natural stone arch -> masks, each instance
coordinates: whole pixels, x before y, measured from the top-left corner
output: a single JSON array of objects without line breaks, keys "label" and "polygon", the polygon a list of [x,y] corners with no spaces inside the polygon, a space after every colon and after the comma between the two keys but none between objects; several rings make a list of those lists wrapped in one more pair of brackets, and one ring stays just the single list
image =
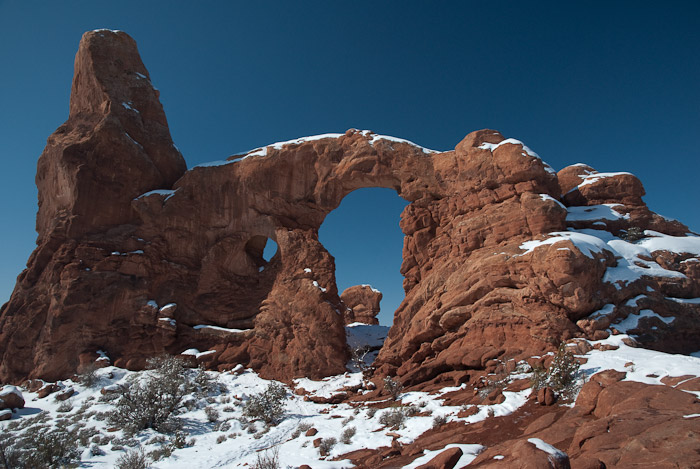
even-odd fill
[{"label": "natural stone arch", "polygon": [[[272,145],[220,164],[194,168],[184,173],[184,161],[170,139],[164,114],[132,39],[122,32],[86,32],[77,55],[68,121],[51,136],[38,165],[37,183],[39,191],[38,244],[9,301],[0,311],[0,380],[18,382],[27,377],[61,379],[95,358],[96,349],[105,350],[118,366],[140,367],[145,357],[164,352],[179,353],[188,348],[213,349],[207,365],[223,370],[241,362],[277,380],[300,376],[320,377],[343,372],[347,354],[332,258],[318,240],[318,230],[326,215],[351,191],[365,187],[390,187],[410,203],[401,222],[404,238],[402,271],[406,295],[378,361],[377,375],[395,375],[405,384],[469,379],[468,369],[495,370],[497,359],[520,359],[552,350],[558,341],[578,332],[575,323],[607,302],[619,303],[619,291],[601,280],[606,268],[616,261],[607,250],[588,258],[569,242],[564,249],[546,247],[525,253],[521,243],[568,228],[557,175],[521,143],[491,130],[472,131],[451,152],[431,153],[412,143],[357,130]],[[633,176],[581,187],[563,200],[571,205],[621,202],[639,227],[683,235],[688,227],[663,220],[643,206],[641,187]],[[245,248],[255,236],[275,239],[281,251],[261,273]],[[74,348],[75,323],[91,330],[84,351]],[[698,274],[688,271],[689,284],[676,287],[688,297]],[[216,334],[199,334],[204,324],[229,328]],[[651,279],[644,284],[659,292],[659,282]],[[637,191],[627,197],[618,190],[623,186]],[[247,250],[259,251],[259,241]]]}]

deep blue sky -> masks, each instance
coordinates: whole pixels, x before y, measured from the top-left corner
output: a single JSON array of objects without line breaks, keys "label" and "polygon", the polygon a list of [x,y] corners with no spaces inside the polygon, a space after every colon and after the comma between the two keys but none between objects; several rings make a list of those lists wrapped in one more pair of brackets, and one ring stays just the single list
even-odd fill
[{"label": "deep blue sky", "polygon": [[[0,200],[4,217],[0,236],[0,303],[6,301],[35,241],[36,190],[34,184],[35,165],[47,138],[67,117],[74,56],[83,31],[104,27],[124,30],[135,38],[165,107],[174,140],[191,166],[272,142],[355,127],[401,137],[438,150],[451,149],[471,130],[489,127],[525,142],[556,169],[583,161],[602,171],[631,171],[643,181],[648,194],[645,199],[652,209],[685,222],[695,231],[700,231],[700,138],[700,2],[549,2],[129,2],[56,2],[0,1],[0,158]],[[351,237],[328,248],[337,260],[340,289],[364,281],[365,273],[379,270],[364,259],[353,266],[358,251],[400,249],[401,236],[396,227],[377,223],[397,224],[401,203],[395,196],[380,198],[358,194],[358,204],[348,198],[340,207],[366,237]],[[393,309],[401,299],[400,256],[385,276],[384,285],[371,279],[366,281],[385,291],[384,309]],[[347,229],[347,221],[322,228],[322,238]],[[369,219],[369,209],[388,214]]]}]

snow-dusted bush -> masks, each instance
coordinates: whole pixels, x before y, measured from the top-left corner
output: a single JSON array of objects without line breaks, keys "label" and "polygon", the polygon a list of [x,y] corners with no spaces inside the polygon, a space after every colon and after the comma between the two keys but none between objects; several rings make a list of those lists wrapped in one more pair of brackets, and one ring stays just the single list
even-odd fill
[{"label": "snow-dusted bush", "polygon": [[85,366],[80,373],[76,375],[75,380],[79,383],[88,388],[91,388],[99,383],[100,378],[97,372],[99,368],[93,363],[92,363]]},{"label": "snow-dusted bush", "polygon": [[439,428],[442,426],[447,423],[447,416],[443,415],[438,415],[433,418],[432,428],[437,429],[435,428]]},{"label": "snow-dusted bush", "polygon": [[73,409],[73,404],[72,400],[65,400],[60,403],[56,409],[56,412],[61,413],[67,413],[72,411]]},{"label": "snow-dusted bush", "polygon": [[267,450],[263,453],[258,453],[257,455],[256,462],[253,464],[252,469],[281,469],[279,458],[279,449],[280,448],[276,447],[270,450]]},{"label": "snow-dusted bush", "polygon": [[550,387],[559,395],[567,396],[575,391],[579,375],[579,371],[580,365],[571,351],[567,349],[566,344],[562,342],[549,368],[545,370],[543,367],[534,367],[531,380],[534,389],[539,389],[545,387]]},{"label": "snow-dusted bush", "polygon": [[403,390],[403,385],[397,380],[387,376],[383,379],[384,389],[391,397],[395,401]]},{"label": "snow-dusted bush", "polygon": [[347,427],[342,433],[340,441],[345,444],[350,444],[353,436],[356,434],[356,428],[354,427]]},{"label": "snow-dusted bush", "polygon": [[33,425],[28,427],[21,433],[14,433],[5,430],[0,436],[0,469],[16,468],[69,467],[80,460],[80,454],[74,434],[61,427],[51,429],[43,425]]},{"label": "snow-dusted bush", "polygon": [[193,380],[197,394],[201,397],[206,397],[213,393],[222,393],[226,391],[226,387],[221,384],[218,379],[208,372],[200,365],[198,368]]},{"label": "snow-dusted bush", "polygon": [[302,432],[303,433],[307,432],[312,426],[310,423],[306,422],[301,422],[294,431],[291,436],[292,438],[296,438],[300,436]]},{"label": "snow-dusted bush", "polygon": [[219,413],[214,407],[208,406],[204,409],[205,413],[209,422],[216,422],[219,418]]},{"label": "snow-dusted bush", "polygon": [[147,458],[142,448],[138,448],[137,450],[129,450],[118,459],[115,466],[119,469],[146,469],[149,467]]},{"label": "snow-dusted bush", "polygon": [[108,419],[110,424],[123,429],[128,433],[136,433],[144,429],[151,428],[157,431],[168,433],[174,431],[178,426],[173,413],[182,406],[184,396],[193,389],[183,361],[175,357],[164,356],[149,360],[149,366],[152,370],[145,379],[134,383],[130,386],[122,386],[119,392],[119,397],[116,402],[114,411],[109,414]]},{"label": "snow-dusted bush", "polygon": [[354,368],[361,371],[367,370],[369,367],[365,360],[367,355],[371,350],[370,346],[364,345],[359,345],[361,346],[351,347],[351,363]]},{"label": "snow-dusted bush", "polygon": [[319,451],[322,456],[327,456],[336,444],[337,442],[336,438],[331,437],[329,438],[325,438],[321,440],[319,447]]},{"label": "snow-dusted bush", "polygon": [[274,424],[278,423],[284,414],[286,391],[282,384],[274,383],[269,384],[265,391],[251,396],[248,401],[244,404],[243,411],[243,415],[253,420],[261,420],[268,424]]},{"label": "snow-dusted bush", "polygon": [[402,428],[406,418],[406,414],[403,408],[399,407],[396,407],[384,412],[380,415],[379,420],[380,424],[394,429],[398,429]]},{"label": "snow-dusted bush", "polygon": [[628,242],[633,243],[645,237],[644,232],[640,227],[632,226],[624,232],[620,234],[620,238]]}]

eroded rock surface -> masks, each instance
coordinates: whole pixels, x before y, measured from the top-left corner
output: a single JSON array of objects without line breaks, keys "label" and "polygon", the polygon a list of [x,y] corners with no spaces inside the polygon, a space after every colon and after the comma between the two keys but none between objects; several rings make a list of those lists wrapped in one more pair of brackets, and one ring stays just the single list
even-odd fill
[{"label": "eroded rock surface", "polygon": [[347,288],[340,296],[341,301],[345,304],[347,308],[344,313],[346,325],[358,322],[371,325],[378,325],[379,321],[376,317],[380,310],[380,303],[383,296],[381,292],[373,288],[369,285],[360,285]]},{"label": "eroded rock surface", "polygon": [[[591,167],[575,166],[556,173],[522,143],[489,129],[470,133],[451,151],[439,153],[396,138],[355,130],[279,143],[186,171],[183,158],[171,142],[164,113],[133,42],[124,32],[96,31],[84,35],[77,56],[69,119],[51,137],[38,165],[39,211],[37,219],[38,245],[0,317],[0,380],[16,382],[28,378],[60,379],[104,355],[116,365],[141,369],[149,356],[195,349],[214,353],[192,355],[193,359],[221,371],[242,363],[271,378],[319,377],[342,373],[349,357],[344,330],[347,308],[374,311],[375,298],[353,299],[336,291],[334,259],[317,240],[320,224],[348,193],[363,187],[390,187],[410,203],[403,212],[400,227],[405,234],[402,269],[406,294],[385,345],[377,359],[375,377],[393,375],[406,386],[431,383],[445,375],[459,383],[469,379],[471,370],[494,370],[503,364],[553,350],[561,341],[575,336],[596,337],[612,327],[627,328],[645,345],[684,354],[697,349],[700,276],[696,238],[687,238],[687,227],[652,213],[642,202],[642,184],[631,174],[596,173]],[[268,262],[262,256],[267,240],[275,240],[279,252]],[[632,233],[645,238],[634,245],[616,238]],[[691,247],[667,250],[658,240]]]}]

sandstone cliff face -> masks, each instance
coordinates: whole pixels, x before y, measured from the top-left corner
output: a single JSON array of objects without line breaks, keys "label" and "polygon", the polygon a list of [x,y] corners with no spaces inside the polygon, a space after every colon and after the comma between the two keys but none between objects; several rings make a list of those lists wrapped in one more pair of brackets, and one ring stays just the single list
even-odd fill
[{"label": "sandstone cliff face", "polygon": [[[436,153],[403,140],[355,130],[276,144],[185,172],[183,159],[170,140],[165,117],[131,38],[123,33],[100,31],[86,33],[78,51],[69,120],[54,133],[39,161],[37,179],[39,189],[38,244],[9,301],[0,312],[0,381],[18,381],[31,376],[54,380],[71,373],[103,351],[118,365],[141,368],[147,357],[164,352],[176,354],[190,348],[216,351],[200,358],[211,368],[226,369],[241,362],[265,376],[286,379],[299,376],[320,377],[343,372],[348,358],[344,327],[349,296],[338,297],[333,258],[318,241],[318,230],[326,215],[351,191],[365,187],[390,187],[410,203],[402,213],[404,298],[377,364],[376,376],[395,375],[408,386],[476,370],[492,369],[507,359],[530,357],[556,348],[560,341],[577,335],[593,337],[615,324],[633,332],[648,346],[676,352],[694,351],[700,327],[694,317],[700,305],[679,300],[700,296],[700,251],[664,250],[653,240],[685,236],[687,228],[651,213],[641,199],[643,187],[633,175],[600,173],[583,166],[568,167],[557,174],[526,146],[491,129],[472,132],[450,152]],[[617,250],[612,247],[632,228],[655,230],[638,247]],[[262,251],[270,238],[278,244],[278,253],[267,263]],[[641,267],[627,260],[633,249]],[[641,312],[651,309],[664,320]],[[569,228],[578,229],[576,236],[564,233]]]}]

